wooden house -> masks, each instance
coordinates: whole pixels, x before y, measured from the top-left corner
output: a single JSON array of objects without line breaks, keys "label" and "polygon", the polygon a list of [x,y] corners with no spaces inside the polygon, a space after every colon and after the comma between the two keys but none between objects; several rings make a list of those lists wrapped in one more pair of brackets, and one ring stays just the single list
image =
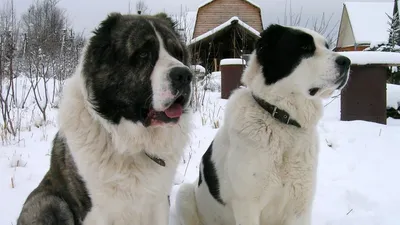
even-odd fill
[{"label": "wooden house", "polygon": [[338,35],[337,44],[335,50],[338,51],[361,51],[370,46],[371,45],[385,43],[388,41],[389,37],[390,20],[389,16],[392,17],[394,12],[397,12],[397,1],[393,2],[345,2],[343,5],[342,15]]},{"label": "wooden house", "polygon": [[221,59],[228,58],[239,58],[244,57],[250,53],[254,48],[255,41],[259,38],[259,34],[263,28],[263,24],[261,14],[261,8],[253,2],[246,0],[211,0],[199,6],[196,13],[189,14],[193,21],[193,29],[189,30],[190,36],[187,44],[192,54],[192,63],[204,66],[208,72],[219,70],[219,63]]}]

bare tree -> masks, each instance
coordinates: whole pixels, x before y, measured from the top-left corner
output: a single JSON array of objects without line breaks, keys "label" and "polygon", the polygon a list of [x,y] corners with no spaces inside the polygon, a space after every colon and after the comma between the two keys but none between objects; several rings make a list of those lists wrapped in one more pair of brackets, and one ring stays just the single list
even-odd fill
[{"label": "bare tree", "polygon": [[3,125],[1,129],[3,134],[2,139],[4,140],[8,133],[16,137],[17,131],[14,125],[14,117],[12,113],[12,109],[17,103],[16,92],[14,84],[14,79],[16,75],[14,69],[15,67],[16,45],[18,38],[18,27],[16,21],[16,15],[13,1],[11,0],[5,3],[3,8],[0,12],[0,101],[2,120]]},{"label": "bare tree", "polygon": [[65,36],[66,24],[66,17],[64,11],[57,7],[58,0],[46,0],[40,1],[38,0],[30,6],[27,12],[22,15],[23,32],[26,33],[26,43],[25,62],[30,80],[33,94],[38,108],[42,114],[43,121],[47,120],[46,110],[49,103],[49,86],[48,82],[51,78],[56,79],[60,71],[60,53],[63,46],[63,37]]},{"label": "bare tree", "polygon": [[183,6],[181,6],[180,13],[171,17],[177,22],[176,28],[180,34],[181,38],[182,41],[187,44],[191,41],[193,33],[192,33],[194,28],[195,22],[195,18],[190,17],[189,14],[190,13],[187,7],[183,8]]},{"label": "bare tree", "polygon": [[333,15],[335,14],[331,14],[328,18],[325,13],[322,13],[321,17],[317,18],[312,18],[312,22],[311,29],[312,29],[321,34],[324,35],[330,47],[333,48],[336,44],[337,40],[337,36],[339,21],[333,22],[332,21]]},{"label": "bare tree", "polygon": [[149,10],[149,9],[144,0],[140,0],[136,2],[136,12],[139,14],[146,14],[150,13]]},{"label": "bare tree", "polygon": [[302,16],[302,8],[301,8],[299,13],[293,13],[292,8],[291,0],[285,0],[285,8],[284,12],[283,23],[281,23],[279,17],[278,19],[278,23],[280,23],[284,25],[293,26],[298,26],[301,24]]},{"label": "bare tree", "polygon": [[131,14],[131,1],[129,0],[128,3],[128,14]]},{"label": "bare tree", "polygon": [[84,45],[85,40],[83,32],[81,33],[76,33],[72,28],[63,30],[63,33],[61,41],[61,45],[59,63],[57,72],[55,75],[55,79],[53,79],[53,90],[51,104],[52,107],[58,107],[58,103],[57,98],[61,94],[62,88],[64,84],[65,79],[73,74],[76,66],[79,62],[80,53]]},{"label": "bare tree", "polygon": [[65,79],[73,74],[75,68],[78,63],[81,50],[83,47],[85,40],[83,33],[76,33],[69,24],[64,11],[57,6],[59,0],[35,0],[25,13],[22,14],[21,20],[17,21],[13,0],[7,0],[0,9],[0,111],[1,115],[0,126],[0,136],[3,143],[9,141],[11,137],[17,137],[19,142],[19,135],[21,128],[22,115],[25,104],[31,96],[36,103],[32,113],[39,109],[42,116],[42,122],[47,120],[46,110],[49,105],[56,107],[58,98]]},{"label": "bare tree", "polygon": [[294,13],[292,7],[292,0],[285,0],[285,9],[282,23],[278,17],[278,23],[283,25],[294,26],[301,26],[310,28],[321,34],[326,38],[329,45],[332,49],[336,45],[337,37],[337,29],[340,21],[332,21],[334,14],[332,13],[328,18],[325,13],[326,12],[322,12],[322,15],[318,17],[307,18],[305,21],[302,19],[303,15],[302,6],[298,13]]}]

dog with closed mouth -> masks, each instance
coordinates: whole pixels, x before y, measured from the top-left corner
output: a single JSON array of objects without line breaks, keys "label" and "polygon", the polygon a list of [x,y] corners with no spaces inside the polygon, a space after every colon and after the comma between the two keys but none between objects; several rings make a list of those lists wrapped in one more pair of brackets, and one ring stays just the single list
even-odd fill
[{"label": "dog with closed mouth", "polygon": [[180,40],[177,32],[160,16],[123,15],[118,13],[111,13],[96,29],[83,50],[80,62],[74,75],[66,82],[59,110],[59,130],[53,141],[50,168],[37,188],[28,196],[18,219],[17,225],[95,225],[136,225],[168,225],[169,215],[168,196],[181,155],[189,139],[188,134],[190,130],[190,111],[188,107],[191,96],[191,86],[192,74],[188,66],[188,54],[185,46]]},{"label": "dog with closed mouth", "polygon": [[262,32],[242,77],[242,81],[246,87],[236,90],[230,97],[226,106],[224,122],[202,158],[199,170],[199,176],[196,182],[182,184],[176,195],[176,207],[179,224],[185,225],[310,225],[313,201],[315,190],[319,148],[317,125],[323,113],[322,100],[346,85],[348,79],[350,60],[330,50],[325,39],[319,34],[309,29],[272,24]]}]

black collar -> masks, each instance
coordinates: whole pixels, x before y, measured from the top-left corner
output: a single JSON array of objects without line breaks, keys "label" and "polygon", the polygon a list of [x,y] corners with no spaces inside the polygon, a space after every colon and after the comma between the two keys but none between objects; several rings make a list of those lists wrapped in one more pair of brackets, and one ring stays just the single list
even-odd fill
[{"label": "black collar", "polygon": [[253,94],[253,97],[258,104],[265,110],[268,112],[275,118],[281,122],[285,124],[287,124],[295,126],[299,128],[301,128],[300,124],[295,120],[290,117],[289,113],[281,109],[280,109],[276,106],[269,103],[258,97]]},{"label": "black collar", "polygon": [[149,154],[145,151],[143,151],[146,156],[159,165],[163,167],[167,166],[166,165],[165,161],[163,159],[159,158],[156,156]]}]

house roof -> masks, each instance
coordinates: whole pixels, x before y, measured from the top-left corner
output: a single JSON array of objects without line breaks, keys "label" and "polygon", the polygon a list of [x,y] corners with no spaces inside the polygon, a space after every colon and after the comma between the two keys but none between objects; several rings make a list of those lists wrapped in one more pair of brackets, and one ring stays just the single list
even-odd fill
[{"label": "house roof", "polygon": [[238,24],[247,30],[254,35],[259,37],[260,35],[260,33],[256,30],[244,22],[239,19],[239,18],[235,16],[211,30],[191,40],[188,44],[189,45],[195,44],[196,43],[213,35],[217,33],[225,28],[229,27],[232,23],[233,22],[237,21]]},{"label": "house roof", "polygon": [[384,43],[388,41],[389,37],[389,33],[388,31],[390,27],[388,15],[392,17],[394,4],[393,2],[345,2],[344,6],[348,14],[349,20],[356,44],[367,44]]},{"label": "house roof", "polygon": [[[259,36],[259,32],[242,21],[235,16],[231,18],[231,19],[215,28],[199,36],[192,40],[194,33],[195,28],[197,19],[198,9],[212,2],[214,0],[207,0],[196,9],[196,11],[189,11],[178,20],[180,20],[179,25],[180,23],[179,28],[185,32],[185,35],[187,39],[187,43],[185,44],[189,45],[201,40],[201,39],[205,38],[222,29],[230,25],[231,21],[232,22],[232,18],[236,18],[237,18],[239,25],[240,25],[253,33],[258,36]],[[247,0],[243,0],[253,5],[261,10],[260,6],[253,2],[254,1]]]},{"label": "house roof", "polygon": [[[211,3],[212,2],[214,1],[212,0],[208,0],[204,2],[197,8],[200,8]],[[250,0],[243,0],[260,9],[262,8],[257,4]]]},{"label": "house roof", "polygon": [[394,52],[389,52],[367,51],[350,51],[348,52],[342,52],[338,53],[340,54],[349,58],[350,58],[352,65],[389,65],[391,66],[396,65],[400,65],[400,53]]}]

